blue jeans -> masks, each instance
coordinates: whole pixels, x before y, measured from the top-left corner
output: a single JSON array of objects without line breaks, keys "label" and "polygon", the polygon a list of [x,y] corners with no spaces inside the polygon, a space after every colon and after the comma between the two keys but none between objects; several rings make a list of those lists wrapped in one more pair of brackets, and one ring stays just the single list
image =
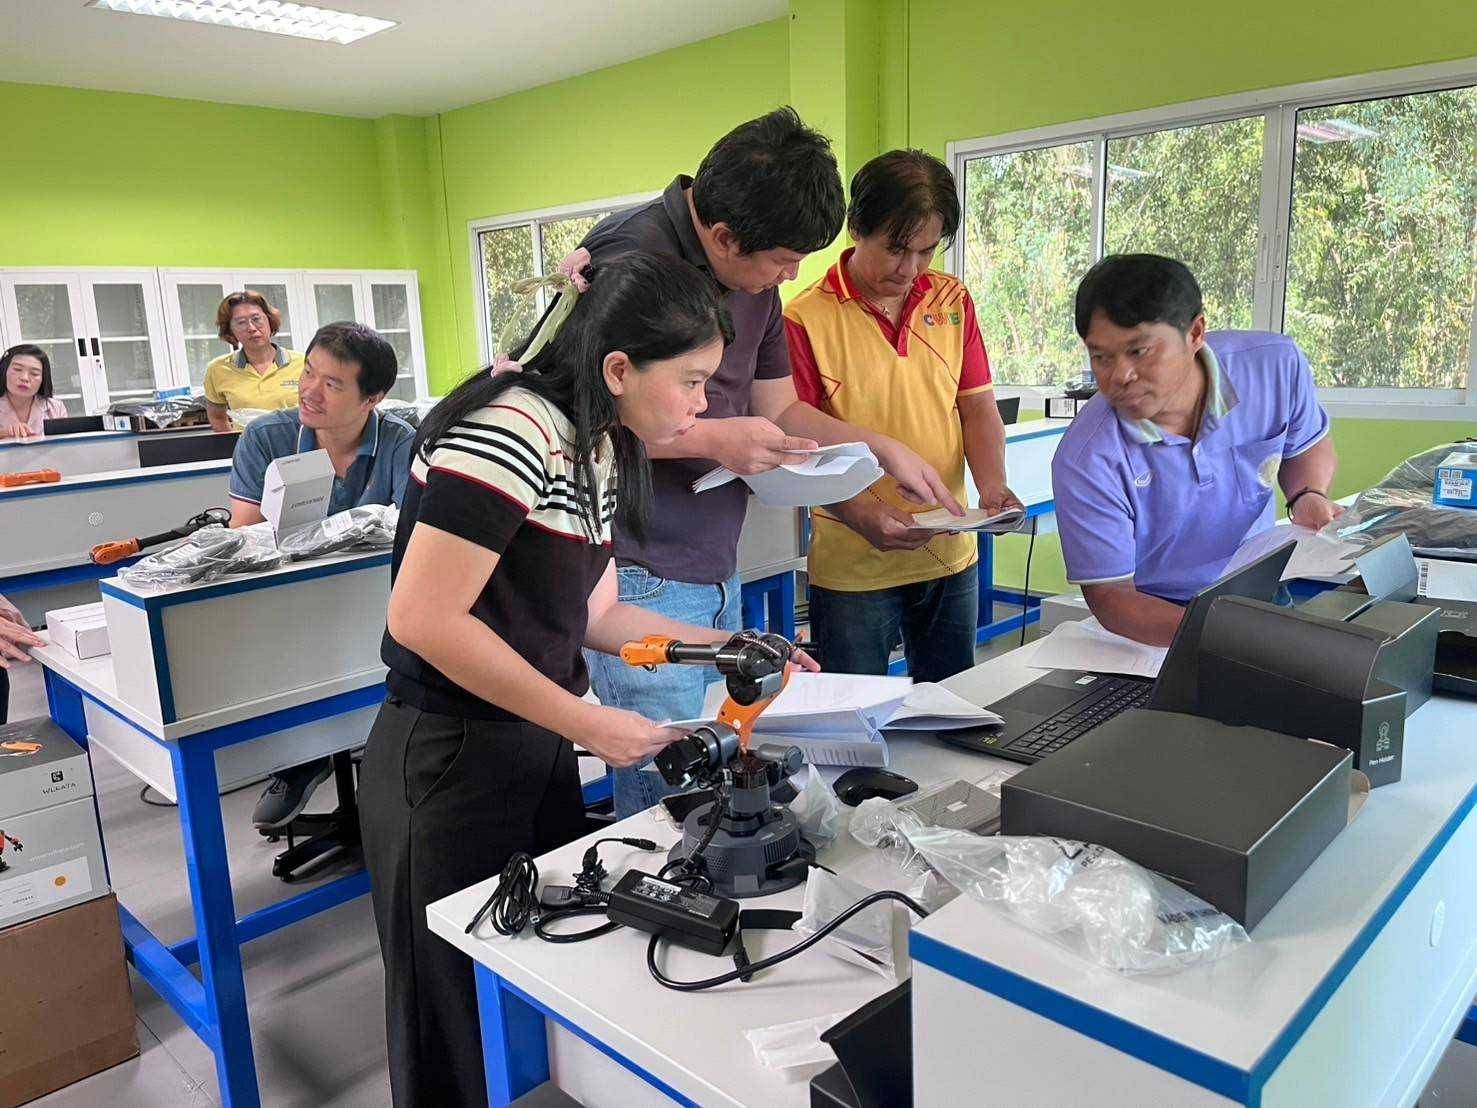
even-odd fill
[{"label": "blue jeans", "polygon": [[[714,670],[703,667],[672,665],[657,668],[654,672],[626,665],[617,657],[587,650],[585,654],[592,687],[602,704],[637,712],[657,722],[695,718],[700,714],[706,686],[720,678]],[[685,623],[736,631],[741,629],[740,585],[738,575],[713,586],[665,580],[636,565],[623,565],[617,571],[619,600]],[[649,764],[614,771],[614,805],[618,819],[643,811],[673,792]]]},{"label": "blue jeans", "polygon": [[962,572],[928,581],[871,591],[843,592],[811,586],[809,596],[810,627],[822,669],[832,673],[886,674],[891,651],[901,636],[910,677],[919,682],[937,682],[974,665],[978,610],[978,566],[972,566]]}]

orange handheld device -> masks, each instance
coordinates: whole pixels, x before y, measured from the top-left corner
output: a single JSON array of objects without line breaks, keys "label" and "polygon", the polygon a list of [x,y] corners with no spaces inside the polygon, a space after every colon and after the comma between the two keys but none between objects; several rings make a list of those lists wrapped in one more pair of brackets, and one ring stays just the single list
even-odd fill
[{"label": "orange handheld device", "polygon": [[56,483],[61,480],[61,473],[54,469],[40,469],[32,471],[0,474],[0,488],[12,488],[30,485]]},{"label": "orange handheld device", "polygon": [[94,546],[91,551],[91,559],[94,564],[101,565],[110,565],[140,552],[141,547],[140,539],[131,539],[111,541]]},{"label": "orange handheld device", "polygon": [[230,511],[223,508],[210,508],[193,517],[180,527],[155,535],[110,541],[96,545],[90,551],[91,562],[98,565],[109,565],[133,556],[150,547],[178,539],[185,538],[207,525],[216,524],[224,527],[230,525]]}]

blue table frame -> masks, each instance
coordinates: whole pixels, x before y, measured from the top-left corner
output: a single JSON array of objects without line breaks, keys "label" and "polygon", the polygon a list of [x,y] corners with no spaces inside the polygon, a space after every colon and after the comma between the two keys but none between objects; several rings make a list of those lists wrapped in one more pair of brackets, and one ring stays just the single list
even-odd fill
[{"label": "blue table frame", "polygon": [[[359,897],[369,891],[368,871],[361,869],[237,919],[230,882],[215,757],[219,749],[380,703],[385,695],[383,682],[166,742],[48,668],[44,674],[49,713],[54,722],[85,748],[88,740],[83,701],[88,700],[170,751],[196,935],[167,946],[120,902],[119,909],[127,958],[137,971],[213,1052],[223,1104],[231,1108],[255,1108],[261,1103],[253,1055],[240,950],[242,944]],[[198,980],[189,968],[198,962],[202,974]]]}]

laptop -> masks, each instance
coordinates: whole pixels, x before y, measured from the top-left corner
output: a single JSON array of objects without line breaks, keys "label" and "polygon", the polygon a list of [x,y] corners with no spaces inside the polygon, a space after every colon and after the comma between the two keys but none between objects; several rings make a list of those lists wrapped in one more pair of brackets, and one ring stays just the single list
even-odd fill
[{"label": "laptop", "polygon": [[1005,719],[1005,726],[936,733],[942,741],[1017,762],[1033,764],[1122,712],[1135,708],[1193,713],[1198,699],[1198,650],[1201,631],[1212,601],[1226,595],[1271,602],[1280,588],[1281,577],[1296,545],[1290,542],[1207,587],[1190,602],[1156,680],[1075,670],[1054,670],[987,707]]}]

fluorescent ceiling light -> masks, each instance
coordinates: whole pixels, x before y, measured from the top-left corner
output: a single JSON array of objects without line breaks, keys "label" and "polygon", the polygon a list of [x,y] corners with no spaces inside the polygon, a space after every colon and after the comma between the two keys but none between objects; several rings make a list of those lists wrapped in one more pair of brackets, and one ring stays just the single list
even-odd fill
[{"label": "fluorescent ceiling light", "polygon": [[115,12],[168,18],[222,27],[280,34],[347,45],[396,25],[393,21],[300,4],[263,0],[88,0],[87,6]]}]

